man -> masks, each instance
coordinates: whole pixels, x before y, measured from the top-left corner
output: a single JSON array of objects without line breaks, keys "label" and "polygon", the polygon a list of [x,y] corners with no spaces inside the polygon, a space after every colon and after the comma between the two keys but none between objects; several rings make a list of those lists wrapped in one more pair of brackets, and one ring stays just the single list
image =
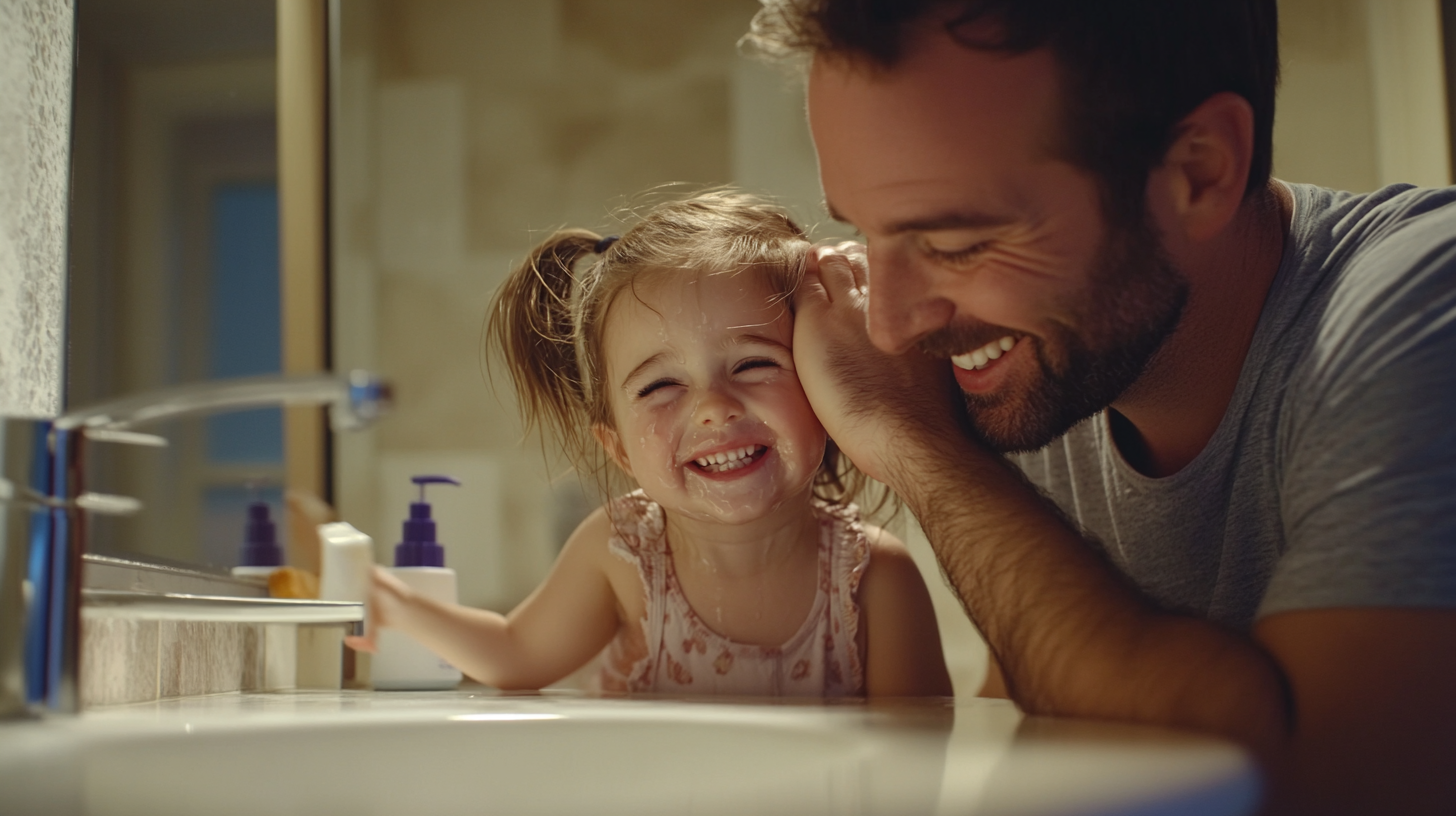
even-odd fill
[{"label": "man", "polygon": [[854,463],[893,488],[912,508],[998,665],[986,690],[1003,690],[1027,712],[1158,724],[1222,735],[1248,747],[1266,769],[1270,813],[1432,813],[1456,810],[1456,236],[1456,193],[1395,188],[1360,197],[1269,179],[1278,57],[1275,0],[983,0],[979,2],[770,0],[748,39],[766,50],[809,54],[808,110],[830,213],[860,230],[865,244],[817,250],[798,307],[795,359],[815,410]]}]

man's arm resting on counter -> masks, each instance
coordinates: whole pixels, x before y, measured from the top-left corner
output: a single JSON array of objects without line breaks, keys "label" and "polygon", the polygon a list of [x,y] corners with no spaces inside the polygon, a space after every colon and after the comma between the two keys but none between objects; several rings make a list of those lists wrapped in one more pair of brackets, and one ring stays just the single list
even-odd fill
[{"label": "man's arm resting on counter", "polygon": [[1184,728],[1225,736],[1251,749],[1270,774],[1270,813],[1435,813],[1456,799],[1456,610],[1334,609],[1280,613],[1260,621],[1249,637],[1197,619],[1160,612],[1144,599],[1007,464],[966,439],[950,444],[939,438],[934,445],[917,445],[884,464],[887,478],[915,513],[964,604],[988,641],[1010,697],[1029,713],[1110,719]]}]

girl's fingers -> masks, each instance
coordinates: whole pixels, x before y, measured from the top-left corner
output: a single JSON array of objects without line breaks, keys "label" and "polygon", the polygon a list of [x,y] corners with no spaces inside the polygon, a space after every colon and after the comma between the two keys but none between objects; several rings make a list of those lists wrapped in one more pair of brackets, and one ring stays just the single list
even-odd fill
[{"label": "girl's fingers", "polygon": [[377,632],[382,622],[387,625],[383,612],[381,601],[387,600],[387,593],[397,593],[399,589],[405,586],[401,581],[377,565],[370,568],[370,587],[368,597],[365,602],[366,611],[362,636],[346,636],[344,640],[345,644],[358,651],[373,653],[377,651]]},{"label": "girl's fingers", "polygon": [[855,288],[862,290],[866,288],[868,281],[868,265],[866,248],[863,244],[853,241],[843,241],[834,248],[848,260],[853,274]]},{"label": "girl's fingers", "polygon": [[795,311],[802,311],[808,304],[829,300],[817,269],[817,259],[811,254],[808,260],[803,277],[795,291],[793,296]]},{"label": "girl's fingers", "polygon": [[841,253],[837,248],[827,247],[818,247],[813,252],[812,258],[816,261],[818,276],[830,301],[837,302],[842,299],[843,295],[856,289],[860,285],[856,282],[854,265],[848,256]]}]

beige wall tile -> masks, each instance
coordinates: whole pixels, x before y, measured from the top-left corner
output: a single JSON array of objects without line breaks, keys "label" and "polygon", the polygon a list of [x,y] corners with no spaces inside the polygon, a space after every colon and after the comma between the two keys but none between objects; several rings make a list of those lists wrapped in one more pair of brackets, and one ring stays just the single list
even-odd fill
[{"label": "beige wall tile", "polygon": [[256,645],[245,650],[245,632],[251,631],[250,624],[192,621],[161,621],[160,626],[159,692],[161,697],[189,696],[239,690],[242,686],[245,652],[256,656]]},{"label": "beige wall tile", "polygon": [[343,626],[332,624],[310,625],[297,626],[297,667],[296,684],[298,688],[311,689],[337,689],[341,687],[343,667]]},{"label": "beige wall tile", "polygon": [[298,647],[297,624],[268,624],[263,627],[264,633],[264,668],[261,689],[269,691],[284,690],[296,688],[298,684]]},{"label": "beige wall tile", "polygon": [[83,612],[81,654],[81,704],[86,707],[151,700],[157,698],[159,689],[158,662],[159,624],[155,621],[142,621],[113,616]]}]

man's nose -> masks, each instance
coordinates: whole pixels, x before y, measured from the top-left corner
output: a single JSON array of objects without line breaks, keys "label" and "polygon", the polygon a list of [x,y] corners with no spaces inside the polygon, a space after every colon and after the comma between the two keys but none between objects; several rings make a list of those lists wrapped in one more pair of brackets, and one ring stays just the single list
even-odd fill
[{"label": "man's nose", "polygon": [[931,279],[915,264],[895,253],[877,253],[872,246],[869,251],[869,288],[867,310],[868,333],[873,343],[881,350],[890,354],[900,354],[909,350],[923,337],[949,324],[954,316],[954,304],[933,292]]},{"label": "man's nose", "polygon": [[743,416],[743,404],[722,385],[713,385],[703,390],[694,410],[694,420],[696,424],[707,426],[718,424],[725,424]]}]

